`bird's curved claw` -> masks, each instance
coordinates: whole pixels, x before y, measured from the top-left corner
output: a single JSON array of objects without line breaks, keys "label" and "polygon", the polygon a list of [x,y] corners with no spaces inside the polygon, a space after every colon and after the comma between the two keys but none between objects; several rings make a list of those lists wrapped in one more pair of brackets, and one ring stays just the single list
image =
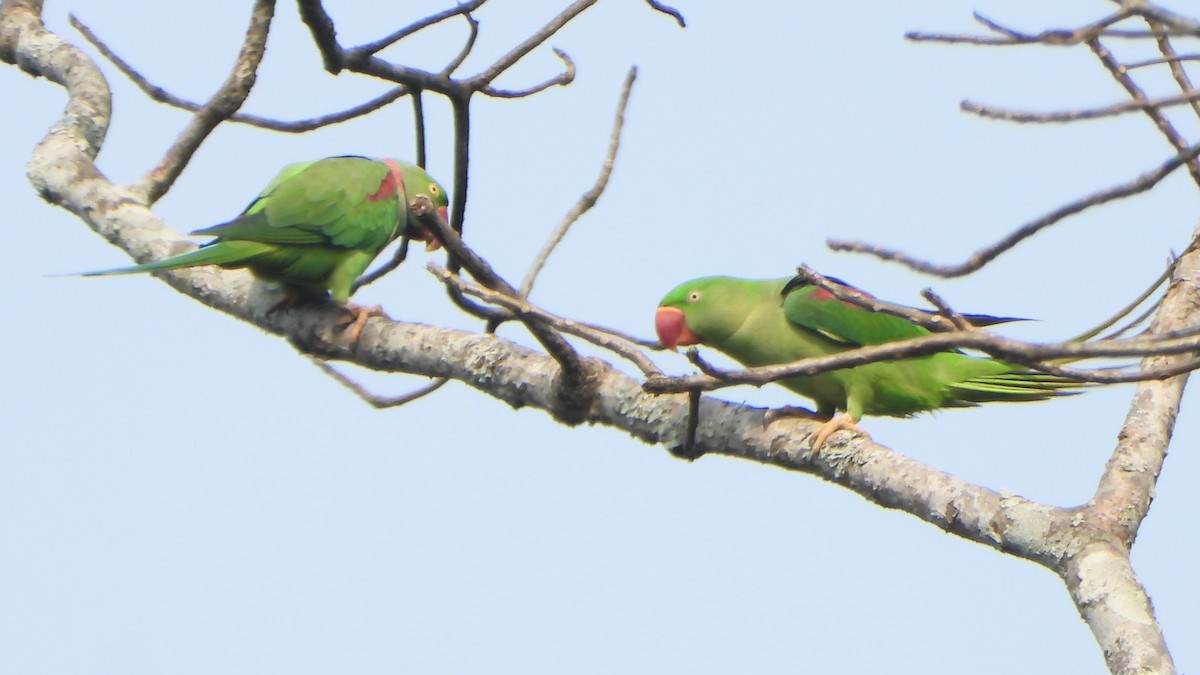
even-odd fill
[{"label": "bird's curved claw", "polygon": [[351,343],[355,343],[359,338],[367,320],[374,316],[389,318],[383,311],[380,305],[364,306],[351,303],[346,303],[345,308],[350,315],[350,321],[345,324],[343,328],[347,338]]},{"label": "bird's curved claw", "polygon": [[835,432],[841,430],[851,431],[869,439],[871,435],[858,426],[856,420],[846,414],[838,414],[829,419],[814,432],[811,451],[814,458],[819,454],[820,450],[828,438]]}]

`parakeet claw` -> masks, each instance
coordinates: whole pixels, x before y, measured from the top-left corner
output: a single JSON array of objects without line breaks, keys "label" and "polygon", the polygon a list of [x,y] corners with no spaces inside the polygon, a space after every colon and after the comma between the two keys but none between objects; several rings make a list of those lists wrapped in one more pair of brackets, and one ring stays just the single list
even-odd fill
[{"label": "parakeet claw", "polygon": [[844,414],[839,414],[831,418],[814,432],[811,449],[814,457],[818,454],[827,439],[835,432],[841,430],[851,431],[870,439],[870,434],[860,428],[851,416]]},{"label": "parakeet claw", "polygon": [[351,316],[351,320],[347,323],[343,329],[346,333],[346,337],[353,343],[357,341],[367,320],[371,317],[375,316],[387,318],[380,305],[368,306],[363,306],[351,303],[348,303],[345,308]]}]

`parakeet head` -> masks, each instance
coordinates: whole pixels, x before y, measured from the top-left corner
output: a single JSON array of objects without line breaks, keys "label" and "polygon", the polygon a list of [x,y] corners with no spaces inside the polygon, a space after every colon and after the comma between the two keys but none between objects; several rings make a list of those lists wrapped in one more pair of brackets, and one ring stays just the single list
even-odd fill
[{"label": "parakeet head", "polygon": [[[448,222],[448,195],[445,189],[437,182],[420,166],[389,159],[384,161],[399,169],[402,180],[406,203],[410,203],[418,195],[424,195],[433,202],[440,217]],[[404,232],[411,239],[426,242],[426,251],[432,251],[440,248],[441,243],[429,230],[419,225],[410,213]]]},{"label": "parakeet head", "polygon": [[742,326],[753,307],[753,289],[747,285],[745,280],[719,276],[713,276],[695,279],[684,283],[671,290],[660,302],[655,319],[656,331],[661,342],[670,349],[699,343],[720,344]]}]

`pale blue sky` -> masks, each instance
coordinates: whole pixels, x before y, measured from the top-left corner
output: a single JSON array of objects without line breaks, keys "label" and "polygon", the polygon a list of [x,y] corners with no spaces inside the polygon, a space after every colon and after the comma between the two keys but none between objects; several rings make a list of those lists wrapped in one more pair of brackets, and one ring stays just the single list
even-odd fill
[{"label": "pale blue sky", "polygon": [[[1045,569],[955,537],[809,476],[713,456],[688,465],[611,429],[559,427],[540,411],[516,411],[455,383],[412,405],[384,412],[367,407],[276,338],[188,300],[153,278],[85,279],[45,275],[123,265],[128,258],[28,188],[23,163],[64,103],[62,89],[4,66],[0,86],[9,101],[0,143],[0,174],[14,253],[0,275],[10,294],[0,341],[10,361],[0,385],[0,671],[15,673],[964,673],[1102,673],[1104,660],[1058,578]],[[931,284],[960,310],[1042,318],[1006,332],[1044,341],[1071,335],[1123,304],[1190,238],[1200,199],[1181,171],[1153,193],[1062,222],[966,280],[930,280],[897,266],[826,250],[826,237],[864,238],[950,263],[1055,206],[1155,167],[1170,151],[1142,117],[1052,128],[979,121],[957,111],[961,98],[1041,110],[1109,104],[1123,95],[1084,49],[938,47],[905,43],[905,30],[970,30],[972,10],[1030,31],[1098,18],[1112,6],[1103,2],[833,3],[802,9],[799,4],[678,2],[690,23],[685,31],[637,0],[603,1],[550,41],[577,60],[577,82],[524,101],[477,100],[467,240],[516,282],[550,230],[596,177],[625,69],[640,66],[620,158],[606,195],[569,235],[541,277],[533,298],[551,310],[648,336],[657,299],[678,282],[699,275],[784,276],[802,261],[901,303]],[[1113,446],[1132,388],[1126,384],[1038,405],[1004,406],[863,423],[879,442],[970,480],[1064,506],[1087,500]],[[183,232],[233,216],[284,163],[336,154],[412,156],[410,109],[404,102],[371,117],[299,137],[232,125],[217,130],[155,212]],[[241,41],[247,10],[188,3],[49,1],[49,26],[81,43],[64,18],[72,11],[150,78],[181,96],[203,100],[223,79]],[[1200,587],[1195,582],[1198,434],[1189,394],[1152,510],[1133,553],[1182,672],[1200,670]],[[343,108],[384,90],[380,82],[326,75],[291,2],[282,2],[249,112],[295,119]],[[115,119],[98,166],[115,181],[130,181],[152,166],[187,116],[150,103],[108,65]],[[420,255],[358,296],[400,319],[478,328],[449,304]],[[565,2],[494,0],[484,7],[474,72],[547,21]],[[329,2],[345,44],[369,40],[443,4]],[[464,26],[455,22],[391,53],[435,70],[459,48]],[[429,98],[430,172],[451,181],[447,107]],[[543,80],[559,66],[546,46],[497,84],[512,89]],[[719,397],[773,405],[798,402],[783,388],[724,390]],[[403,392],[422,379],[363,375],[376,391]],[[690,370],[682,357],[661,357],[676,373]],[[517,327],[501,334],[529,342]]]}]

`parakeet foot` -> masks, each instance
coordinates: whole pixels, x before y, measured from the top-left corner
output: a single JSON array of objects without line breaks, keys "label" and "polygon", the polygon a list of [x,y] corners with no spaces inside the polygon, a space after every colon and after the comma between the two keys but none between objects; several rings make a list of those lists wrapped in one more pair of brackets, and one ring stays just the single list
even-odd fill
[{"label": "parakeet foot", "polygon": [[815,411],[799,406],[784,406],[779,408],[769,409],[765,412],[762,423],[764,427],[768,426],[777,420],[789,417],[799,417],[813,420],[826,421],[831,418],[831,414],[819,411]]},{"label": "parakeet foot", "polygon": [[368,306],[362,306],[351,303],[347,303],[344,308],[349,312],[351,319],[343,328],[348,339],[353,343],[357,341],[366,322],[370,317],[377,316],[387,318],[380,305]]},{"label": "parakeet foot", "polygon": [[307,294],[298,292],[285,288],[281,297],[267,309],[267,315],[305,303],[312,301],[312,296]]},{"label": "parakeet foot", "polygon": [[811,449],[814,457],[818,454],[825,442],[832,433],[841,430],[851,431],[870,439],[870,434],[860,428],[854,419],[848,415],[844,414],[840,414],[834,416],[826,422],[814,432]]}]

